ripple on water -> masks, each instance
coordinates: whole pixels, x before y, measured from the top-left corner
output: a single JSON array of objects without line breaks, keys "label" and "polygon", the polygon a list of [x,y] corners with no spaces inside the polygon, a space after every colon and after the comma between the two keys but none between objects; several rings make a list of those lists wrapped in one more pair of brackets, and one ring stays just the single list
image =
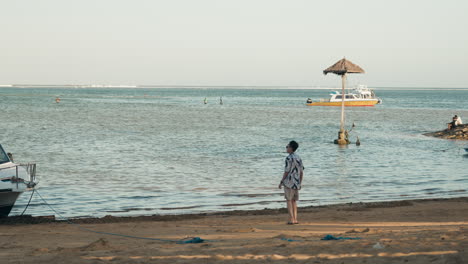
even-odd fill
[{"label": "ripple on water", "polygon": [[[282,174],[285,152],[284,146],[293,138],[301,144],[298,153],[302,158],[306,167],[300,206],[333,203],[465,196],[467,190],[466,159],[468,155],[460,152],[460,143],[421,136],[422,132],[442,129],[455,110],[461,116],[468,116],[464,98],[468,98],[468,90],[420,91],[377,89],[378,95],[384,99],[384,104],[369,108],[346,108],[348,126],[353,122],[357,125],[350,134],[352,142],[358,135],[362,146],[350,145],[341,149],[332,143],[339,128],[340,108],[306,107],[303,99],[326,97],[329,91],[286,89],[282,90],[225,88],[221,89],[76,89],[56,88],[52,89],[4,88],[0,100],[4,115],[11,117],[2,121],[3,147],[21,162],[34,161],[38,164],[37,171],[41,179],[39,192],[53,207],[66,216],[103,216],[107,214],[123,215],[188,213],[223,210],[277,208],[284,207],[284,199],[277,186]],[[27,212],[34,215],[44,215],[52,213],[37,196]],[[11,214],[20,214],[29,200],[30,195],[22,194]],[[58,93],[63,100],[57,105],[53,100]],[[221,106],[216,103],[221,95],[225,104]],[[206,96],[209,104],[201,104]]]}]

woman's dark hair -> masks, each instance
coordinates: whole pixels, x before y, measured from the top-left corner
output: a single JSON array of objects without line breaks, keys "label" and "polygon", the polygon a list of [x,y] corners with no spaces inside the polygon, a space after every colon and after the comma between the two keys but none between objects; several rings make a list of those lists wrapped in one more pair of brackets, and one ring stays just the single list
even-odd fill
[{"label": "woman's dark hair", "polygon": [[294,150],[292,151],[296,151],[299,146],[299,144],[295,141],[294,140],[289,142],[289,146]]}]

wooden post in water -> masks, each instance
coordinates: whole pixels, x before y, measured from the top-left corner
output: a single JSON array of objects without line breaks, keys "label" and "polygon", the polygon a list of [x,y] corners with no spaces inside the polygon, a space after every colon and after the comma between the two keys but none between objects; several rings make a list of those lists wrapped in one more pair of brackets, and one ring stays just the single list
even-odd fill
[{"label": "wooden post in water", "polygon": [[344,145],[349,144],[349,141],[346,134],[347,134],[345,130],[345,91],[346,77],[346,73],[345,73],[341,75],[342,79],[342,97],[341,112],[340,129],[338,133],[338,137],[339,138],[334,141],[335,144]]},{"label": "wooden post in water", "polygon": [[344,112],[345,104],[345,90],[346,74],[343,74],[342,77],[342,96],[341,113],[340,130],[340,131],[344,131],[345,115],[345,110]]}]

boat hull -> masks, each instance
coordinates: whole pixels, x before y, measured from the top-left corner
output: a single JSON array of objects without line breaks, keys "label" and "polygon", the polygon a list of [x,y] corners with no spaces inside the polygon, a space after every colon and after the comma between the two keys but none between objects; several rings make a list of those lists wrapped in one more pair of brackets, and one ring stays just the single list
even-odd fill
[{"label": "boat hull", "polygon": [[29,164],[21,165],[23,164],[15,164],[11,162],[7,162],[0,165],[0,217],[7,217],[15,203],[20,194],[26,191],[35,186],[34,180],[34,176],[32,176],[28,173],[35,170],[35,165],[31,168]]},{"label": "boat hull", "polygon": [[[375,106],[378,102],[378,100],[357,100],[355,101],[345,101],[345,106],[355,106],[360,107],[371,106]],[[342,104],[342,102],[340,101],[338,102],[317,102],[307,103],[308,106],[341,106]]]},{"label": "boat hull", "polygon": [[8,216],[15,203],[21,192],[3,191],[5,192],[0,192],[0,218]]}]

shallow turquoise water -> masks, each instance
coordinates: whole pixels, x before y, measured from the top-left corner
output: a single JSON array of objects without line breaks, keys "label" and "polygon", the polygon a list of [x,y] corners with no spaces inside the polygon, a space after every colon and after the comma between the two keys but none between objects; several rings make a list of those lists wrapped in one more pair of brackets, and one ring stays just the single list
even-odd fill
[{"label": "shallow turquoise water", "polygon": [[[468,142],[443,140],[426,137],[421,133],[444,129],[453,115],[457,114],[468,121],[467,99],[468,89],[403,89],[381,88],[375,90],[384,104],[365,108],[347,108],[347,124],[357,124],[350,137],[354,141],[358,135],[362,145],[341,148],[333,144],[339,128],[340,107],[308,107],[304,104],[307,97],[315,99],[328,96],[328,90],[273,89],[222,87],[198,88],[158,88],[143,89],[39,88],[0,88],[0,108],[4,116],[1,128],[0,141],[6,151],[14,153],[16,162],[36,161],[40,179],[39,192],[57,210],[65,216],[74,216],[172,214],[247,209],[277,208],[286,206],[277,186],[282,174],[285,146],[291,138],[301,143],[298,151],[306,167],[300,206],[331,204],[335,203],[466,196],[468,188],[468,158],[461,150]],[[27,213],[35,215],[54,214],[35,195]],[[29,193],[24,193],[12,211],[12,215],[21,213],[29,198]],[[61,97],[61,103],[55,103],[55,96]],[[207,105],[202,104],[205,97],[209,100]],[[223,106],[217,101],[223,96]]]}]

